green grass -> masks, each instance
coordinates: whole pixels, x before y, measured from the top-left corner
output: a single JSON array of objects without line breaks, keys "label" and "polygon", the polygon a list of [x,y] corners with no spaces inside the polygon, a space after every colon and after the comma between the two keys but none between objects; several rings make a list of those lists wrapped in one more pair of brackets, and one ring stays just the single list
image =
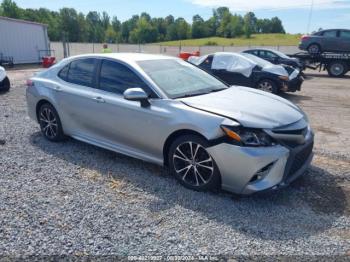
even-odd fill
[{"label": "green grass", "polygon": [[208,45],[229,46],[245,46],[249,45],[256,46],[275,46],[279,45],[292,46],[297,45],[300,39],[300,35],[298,34],[295,35],[291,34],[256,34],[251,36],[251,38],[239,37],[241,38],[231,38],[213,37],[197,39],[193,39],[173,41],[162,42],[158,44],[170,46],[180,46],[180,42],[182,46],[201,46]]}]

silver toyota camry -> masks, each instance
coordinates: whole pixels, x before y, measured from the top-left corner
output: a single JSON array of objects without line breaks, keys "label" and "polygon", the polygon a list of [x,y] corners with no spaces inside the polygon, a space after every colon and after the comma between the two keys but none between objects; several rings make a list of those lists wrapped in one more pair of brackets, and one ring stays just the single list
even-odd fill
[{"label": "silver toyota camry", "polygon": [[65,59],[49,69],[38,74],[27,81],[27,96],[28,110],[30,117],[39,123],[43,135],[49,140],[55,142],[64,140],[67,136],[120,153],[168,167],[180,183],[189,188],[202,191],[219,188],[240,194],[251,194],[259,191],[279,188],[285,186],[305,172],[313,157],[313,134],[305,114],[294,104],[277,96],[253,89],[239,86],[229,87],[214,77],[191,64],[177,58],[155,55],[128,53],[84,55]]}]

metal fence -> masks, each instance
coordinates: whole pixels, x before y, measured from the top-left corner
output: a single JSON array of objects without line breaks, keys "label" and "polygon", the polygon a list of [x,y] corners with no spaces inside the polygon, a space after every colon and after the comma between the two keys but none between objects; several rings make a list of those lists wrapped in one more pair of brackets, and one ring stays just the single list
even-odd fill
[{"label": "metal fence", "polygon": [[[108,47],[114,52],[138,52],[142,53],[163,54],[173,56],[178,56],[180,52],[192,52],[199,51],[201,55],[209,54],[216,52],[240,52],[247,49],[252,48],[265,48],[278,50],[287,54],[295,53],[299,51],[297,46],[167,46],[152,44],[143,45],[127,44],[109,44]],[[101,53],[103,46],[99,43],[69,43],[66,45],[70,56],[89,53]],[[64,50],[62,42],[51,42],[51,49],[55,50],[55,54],[58,61],[64,58]]]}]

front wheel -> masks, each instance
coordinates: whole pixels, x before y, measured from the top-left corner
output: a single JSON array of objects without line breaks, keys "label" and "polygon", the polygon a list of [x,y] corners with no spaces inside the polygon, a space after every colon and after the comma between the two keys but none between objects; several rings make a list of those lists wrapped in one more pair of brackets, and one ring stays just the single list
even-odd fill
[{"label": "front wheel", "polygon": [[269,79],[262,79],[264,80],[260,80],[257,85],[256,88],[262,91],[264,91],[270,93],[276,94],[278,93],[278,89],[276,83],[273,81]]},{"label": "front wheel", "polygon": [[172,173],[181,184],[188,188],[198,191],[205,191],[218,189],[220,185],[220,176],[218,168],[213,158],[207,150],[208,142],[204,139],[198,136],[192,135],[186,135],[178,138],[173,142],[170,148],[168,157],[169,159],[169,166]]},{"label": "front wheel", "polygon": [[42,134],[43,134],[45,138],[51,141],[55,142],[59,142],[65,140],[65,135],[64,135],[61,122],[57,112],[54,107],[50,104],[48,103],[44,103],[40,108],[38,114],[38,118]]}]

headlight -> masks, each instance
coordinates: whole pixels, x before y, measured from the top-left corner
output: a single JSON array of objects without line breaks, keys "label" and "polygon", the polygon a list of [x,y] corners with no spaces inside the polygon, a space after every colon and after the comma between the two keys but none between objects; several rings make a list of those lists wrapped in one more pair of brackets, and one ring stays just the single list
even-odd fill
[{"label": "headlight", "polygon": [[245,146],[257,147],[260,146],[271,146],[275,145],[275,143],[271,137],[263,131],[258,129],[246,129],[246,128],[230,126],[222,125],[221,127],[224,132],[231,141],[238,145]]},{"label": "headlight", "polygon": [[287,76],[278,76],[278,78],[285,81],[289,81],[289,77]]}]

